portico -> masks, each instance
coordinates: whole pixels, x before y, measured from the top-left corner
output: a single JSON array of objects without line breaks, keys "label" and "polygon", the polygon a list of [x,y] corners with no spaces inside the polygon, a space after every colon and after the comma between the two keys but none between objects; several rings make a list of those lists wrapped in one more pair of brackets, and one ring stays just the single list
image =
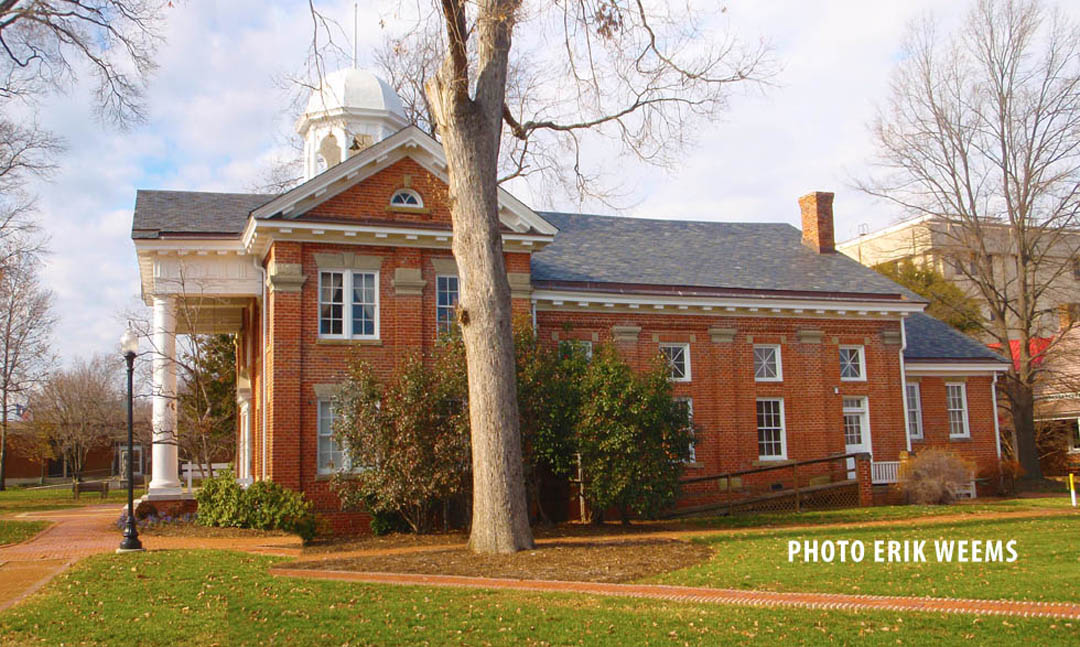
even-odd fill
[{"label": "portico", "polygon": [[[178,474],[177,409],[177,335],[238,333],[261,302],[261,269],[238,245],[231,249],[223,249],[219,241],[201,241],[197,239],[145,240],[135,239],[141,269],[143,299],[152,309],[151,327],[148,334],[152,372],[152,468],[148,491],[143,500],[157,502],[190,498],[184,491]],[[237,460],[241,478],[251,478],[251,423],[252,397],[247,370],[242,370],[238,387],[238,400],[241,425],[247,426]],[[249,367],[254,358],[249,355],[243,363]]]}]

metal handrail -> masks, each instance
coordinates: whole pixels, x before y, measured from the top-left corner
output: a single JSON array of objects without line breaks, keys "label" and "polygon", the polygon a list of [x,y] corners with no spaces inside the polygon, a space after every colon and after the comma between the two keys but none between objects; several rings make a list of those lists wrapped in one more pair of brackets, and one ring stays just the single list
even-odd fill
[{"label": "metal handrail", "polygon": [[708,476],[694,477],[680,480],[680,484],[690,484],[730,478],[782,469],[787,469],[804,465],[823,463],[864,456],[869,456],[868,452],[857,452],[855,453],[834,455],[822,458],[797,461],[781,461],[776,464],[753,469],[737,471]]}]

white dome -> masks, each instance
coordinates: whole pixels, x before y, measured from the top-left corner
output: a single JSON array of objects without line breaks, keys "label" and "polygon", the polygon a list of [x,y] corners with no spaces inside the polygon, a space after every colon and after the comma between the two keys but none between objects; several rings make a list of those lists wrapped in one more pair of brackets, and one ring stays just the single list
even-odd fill
[{"label": "white dome", "polygon": [[392,87],[373,73],[355,68],[347,68],[331,73],[324,78],[322,89],[313,91],[305,111],[309,115],[346,110],[361,110],[388,112],[404,119],[405,113],[401,100]]}]

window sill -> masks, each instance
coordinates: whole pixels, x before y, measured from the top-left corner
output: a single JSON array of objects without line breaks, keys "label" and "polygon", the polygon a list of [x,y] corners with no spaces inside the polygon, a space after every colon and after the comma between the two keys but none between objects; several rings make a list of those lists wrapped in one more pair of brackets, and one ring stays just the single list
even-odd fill
[{"label": "window sill", "polygon": [[425,215],[431,213],[431,209],[424,207],[413,207],[405,206],[389,205],[385,207],[387,212],[393,212]]},{"label": "window sill", "polygon": [[967,436],[950,436],[949,439],[950,442],[970,442],[973,438],[969,435]]},{"label": "window sill", "polygon": [[346,478],[356,478],[356,473],[334,472],[329,473],[318,473],[314,480],[317,482],[327,482],[340,475]]},{"label": "window sill", "polygon": [[328,345],[332,346],[336,345],[340,346],[349,345],[382,346],[382,339],[348,339],[326,338],[318,338],[316,343],[319,345]]},{"label": "window sill", "polygon": [[865,377],[860,377],[858,378],[840,378],[840,381],[846,383],[865,383],[868,379]]},{"label": "window sill", "polygon": [[759,459],[753,462],[753,466],[759,467],[781,466],[795,462],[785,457],[783,458],[778,457],[776,458],[765,458],[759,457]]}]

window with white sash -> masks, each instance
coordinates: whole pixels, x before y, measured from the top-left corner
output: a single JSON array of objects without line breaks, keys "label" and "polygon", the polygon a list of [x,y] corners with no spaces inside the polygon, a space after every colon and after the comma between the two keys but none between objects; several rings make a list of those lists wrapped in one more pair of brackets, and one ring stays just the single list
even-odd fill
[{"label": "window with white sash", "polygon": [[759,453],[759,460],[786,460],[786,435],[784,419],[784,406],[782,398],[758,398],[756,406]]},{"label": "window with white sash", "polygon": [[318,426],[317,463],[318,474],[327,474],[340,471],[346,468],[345,463],[345,456],[340,445],[333,436],[333,430],[334,414],[331,400],[321,399],[318,402],[318,411],[317,422]]},{"label": "window with white sash", "polygon": [[962,382],[946,383],[947,406],[950,438],[966,438],[970,437],[968,410],[966,395],[966,384]]},{"label": "window with white sash", "polygon": [[755,381],[772,382],[777,382],[782,381],[781,347],[778,345],[755,345],[753,349],[754,358],[754,371]]},{"label": "window with white sash", "polygon": [[922,413],[920,386],[918,382],[906,383],[907,413],[908,411],[908,429],[909,437],[914,440],[919,440],[923,439]]},{"label": "window with white sash", "polygon": [[379,273],[341,270],[324,270],[319,273],[319,336],[323,338],[360,339],[379,339],[379,296],[378,291]]}]

